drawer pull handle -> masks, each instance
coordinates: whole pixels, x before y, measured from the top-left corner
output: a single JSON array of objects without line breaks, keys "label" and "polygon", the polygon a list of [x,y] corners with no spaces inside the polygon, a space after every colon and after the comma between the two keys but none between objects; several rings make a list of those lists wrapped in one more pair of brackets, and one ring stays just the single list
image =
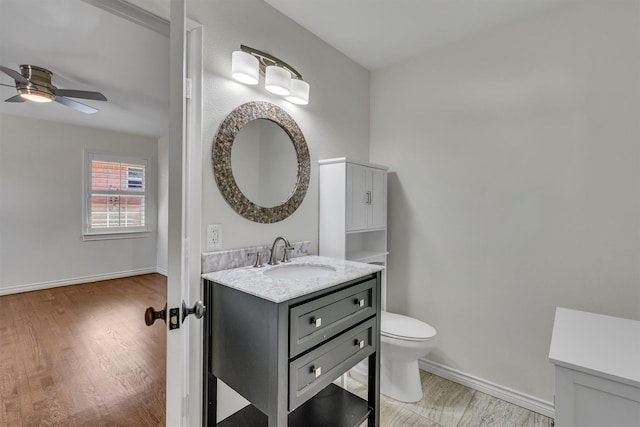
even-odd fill
[{"label": "drawer pull handle", "polygon": [[360,349],[364,348],[365,344],[365,340],[360,340],[356,339],[354,342],[354,345],[358,346]]},{"label": "drawer pull handle", "polygon": [[365,305],[365,300],[363,299],[355,299],[354,302],[354,304],[360,307],[364,307]]},{"label": "drawer pull handle", "polygon": [[317,378],[322,374],[322,372],[321,367],[314,368],[316,367],[312,366],[311,367],[310,372],[314,374],[316,379]]},{"label": "drawer pull handle", "polygon": [[317,328],[321,326],[322,326],[322,319],[320,318],[311,317],[310,319],[310,323],[315,325],[316,329]]}]

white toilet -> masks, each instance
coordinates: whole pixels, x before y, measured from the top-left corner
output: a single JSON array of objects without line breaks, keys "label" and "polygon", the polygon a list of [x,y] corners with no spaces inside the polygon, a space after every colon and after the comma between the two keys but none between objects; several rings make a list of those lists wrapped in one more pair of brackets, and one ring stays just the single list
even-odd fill
[{"label": "white toilet", "polygon": [[[422,399],[423,394],[420,379],[418,364],[418,359],[428,354],[435,344],[436,330],[431,326],[419,320],[403,315],[382,311],[381,322],[380,384],[381,393],[396,400],[406,402],[416,402]],[[367,361],[366,359],[350,371],[351,376],[357,381],[363,384],[367,384]]]}]

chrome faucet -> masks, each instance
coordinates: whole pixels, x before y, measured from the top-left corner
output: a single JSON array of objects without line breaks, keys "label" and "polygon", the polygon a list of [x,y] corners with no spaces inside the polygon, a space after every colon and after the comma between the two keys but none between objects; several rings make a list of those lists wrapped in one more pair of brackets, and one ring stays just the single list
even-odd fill
[{"label": "chrome faucet", "polygon": [[288,250],[289,251],[293,249],[290,245],[288,240],[284,237],[280,236],[274,240],[271,250],[270,258],[268,264],[271,265],[278,265],[277,254],[277,245],[280,240],[285,244],[284,248],[283,255],[281,262],[289,262]]}]

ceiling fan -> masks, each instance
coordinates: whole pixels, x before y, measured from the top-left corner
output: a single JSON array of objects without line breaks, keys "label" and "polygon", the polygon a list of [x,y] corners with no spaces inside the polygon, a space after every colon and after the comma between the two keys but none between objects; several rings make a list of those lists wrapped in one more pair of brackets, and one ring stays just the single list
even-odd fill
[{"label": "ceiling fan", "polygon": [[[76,101],[69,99],[69,97],[95,100],[100,101],[107,101],[107,98],[99,92],[68,89],[59,89],[51,83],[52,72],[43,68],[31,65],[20,65],[21,73],[0,65],[0,70],[15,80],[15,87],[18,92],[18,95],[6,99],[5,102],[20,102],[31,101],[41,103],[46,103],[54,101],[84,113],[89,114],[96,113],[98,110],[92,107]],[[13,87],[9,85],[2,85],[4,86]]]}]

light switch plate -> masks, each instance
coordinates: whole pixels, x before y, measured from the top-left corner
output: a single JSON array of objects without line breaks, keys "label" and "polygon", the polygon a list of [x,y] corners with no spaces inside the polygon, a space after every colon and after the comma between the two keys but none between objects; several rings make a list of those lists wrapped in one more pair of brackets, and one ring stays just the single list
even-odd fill
[{"label": "light switch plate", "polygon": [[206,246],[207,250],[220,249],[222,248],[222,224],[209,224],[207,227],[207,235]]}]

